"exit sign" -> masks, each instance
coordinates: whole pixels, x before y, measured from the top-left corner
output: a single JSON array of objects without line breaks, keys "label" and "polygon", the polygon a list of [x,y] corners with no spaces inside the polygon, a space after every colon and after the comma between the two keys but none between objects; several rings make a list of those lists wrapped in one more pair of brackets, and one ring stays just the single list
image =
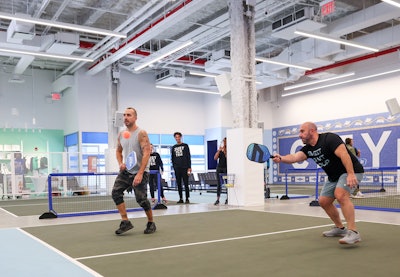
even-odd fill
[{"label": "exit sign", "polygon": [[335,1],[333,0],[325,0],[320,3],[321,11],[321,15],[324,16],[328,15],[334,12],[335,10]]},{"label": "exit sign", "polygon": [[61,94],[59,93],[51,93],[51,99],[54,101],[60,100],[61,98]]}]

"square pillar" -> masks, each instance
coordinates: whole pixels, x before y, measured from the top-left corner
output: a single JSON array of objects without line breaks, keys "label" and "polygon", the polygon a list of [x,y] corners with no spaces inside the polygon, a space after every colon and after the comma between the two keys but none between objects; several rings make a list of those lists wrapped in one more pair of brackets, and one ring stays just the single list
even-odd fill
[{"label": "square pillar", "polygon": [[228,174],[235,174],[235,182],[234,187],[228,189],[228,202],[230,205],[245,206],[255,206],[264,205],[264,187],[263,164],[253,162],[247,159],[246,154],[248,145],[252,143],[263,144],[262,129],[250,128],[236,128],[234,129],[227,130],[227,168]]}]

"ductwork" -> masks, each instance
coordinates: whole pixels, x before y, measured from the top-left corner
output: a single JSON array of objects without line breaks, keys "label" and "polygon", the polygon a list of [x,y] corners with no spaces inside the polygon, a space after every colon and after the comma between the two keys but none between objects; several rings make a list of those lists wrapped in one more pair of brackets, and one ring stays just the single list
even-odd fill
[{"label": "ductwork", "polygon": [[7,31],[7,42],[12,43],[17,43],[21,44],[25,40],[31,40],[35,37],[35,33],[34,29],[35,27],[33,23],[19,22],[15,21],[17,20],[12,20],[9,25]]}]

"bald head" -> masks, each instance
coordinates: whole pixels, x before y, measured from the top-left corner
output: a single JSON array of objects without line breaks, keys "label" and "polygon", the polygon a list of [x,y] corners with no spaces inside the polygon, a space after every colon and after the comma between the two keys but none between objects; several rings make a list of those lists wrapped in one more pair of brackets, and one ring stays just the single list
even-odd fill
[{"label": "bald head", "polygon": [[302,141],[304,144],[315,145],[318,139],[318,135],[317,128],[316,124],[312,122],[304,122],[300,127],[299,137],[303,140]]}]

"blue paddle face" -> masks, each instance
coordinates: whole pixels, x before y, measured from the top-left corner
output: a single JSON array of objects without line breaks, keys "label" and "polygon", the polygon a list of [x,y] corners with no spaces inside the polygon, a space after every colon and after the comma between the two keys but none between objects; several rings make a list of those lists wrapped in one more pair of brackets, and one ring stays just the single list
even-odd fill
[{"label": "blue paddle face", "polygon": [[268,149],[265,145],[255,143],[251,143],[248,147],[247,150],[246,155],[249,160],[252,161],[259,163],[265,163],[268,159],[272,158]]},{"label": "blue paddle face", "polygon": [[125,163],[127,171],[128,170],[130,170],[136,165],[137,161],[136,153],[137,152],[133,151],[132,152],[128,154],[128,155],[125,159]]}]

